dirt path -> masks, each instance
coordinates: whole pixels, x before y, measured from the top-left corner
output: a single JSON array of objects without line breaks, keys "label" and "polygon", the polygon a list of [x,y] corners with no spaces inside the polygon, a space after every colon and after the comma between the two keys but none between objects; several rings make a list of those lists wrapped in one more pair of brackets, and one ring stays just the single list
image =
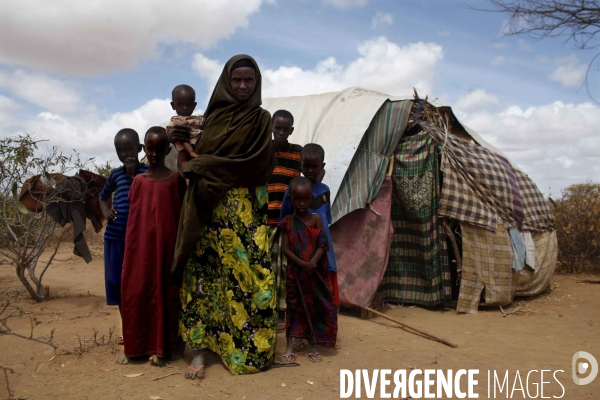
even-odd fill
[{"label": "dirt path", "polygon": [[[118,346],[107,342],[110,328],[120,332],[118,309],[105,306],[101,247],[93,248],[94,261],[87,266],[71,254],[69,246],[64,246],[58,257],[59,261],[47,273],[45,280],[54,299],[37,305],[24,295],[10,267],[0,268],[0,292],[7,290],[11,301],[25,310],[26,314],[11,323],[16,331],[27,334],[31,316],[42,322],[35,330],[37,335],[48,335],[52,328],[59,348],[55,356],[50,348],[12,337],[0,336],[0,364],[20,372],[9,376],[12,388],[18,397],[30,399],[148,399],[154,398],[171,399],[340,399],[340,370],[373,369],[441,369],[479,369],[477,392],[480,398],[487,398],[487,370],[495,370],[503,376],[508,369],[511,389],[518,369],[525,387],[529,370],[564,370],[556,375],[565,391],[564,399],[600,399],[600,377],[587,386],[576,386],[571,379],[571,358],[576,351],[587,351],[600,360],[600,285],[583,281],[600,281],[600,277],[561,275],[555,277],[550,292],[532,299],[519,299],[504,311],[520,310],[505,317],[499,309],[483,310],[477,315],[457,315],[454,311],[424,309],[417,307],[382,307],[384,313],[455,341],[460,347],[454,349],[406,332],[382,318],[363,320],[349,310],[341,314],[339,321],[339,337],[343,345],[341,350],[322,349],[324,363],[311,364],[304,354],[299,354],[299,367],[277,368],[257,375],[231,376],[215,355],[207,358],[207,379],[199,383],[184,380],[182,373],[190,360],[189,351],[183,359],[172,361],[169,368],[151,367],[148,362],[138,362],[123,367],[114,363]],[[545,374],[544,396],[561,396],[562,389],[549,372]],[[531,396],[535,395],[535,385],[542,380],[538,372],[531,374],[529,384]],[[7,398],[4,378],[0,374],[0,398]],[[278,356],[283,352],[284,337],[279,335]],[[512,398],[525,398],[519,390]],[[94,344],[92,330],[98,331]],[[126,377],[130,374],[144,374],[136,377]],[[374,398],[380,398],[378,387]],[[506,394],[498,394],[498,398],[506,398]],[[362,398],[366,398],[363,386]]]}]

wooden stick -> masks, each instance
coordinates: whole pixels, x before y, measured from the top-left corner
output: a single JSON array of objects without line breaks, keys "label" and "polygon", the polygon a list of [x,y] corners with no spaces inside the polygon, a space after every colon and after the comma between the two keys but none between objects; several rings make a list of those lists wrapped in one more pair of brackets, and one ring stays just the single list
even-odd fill
[{"label": "wooden stick", "polygon": [[388,316],[380,312],[374,310],[368,307],[360,307],[363,309],[376,315],[388,320],[396,323],[406,328],[410,329],[438,342],[442,343],[454,348],[458,348],[458,345],[452,342],[448,341],[430,333],[420,330],[406,324]]},{"label": "wooden stick", "polygon": [[155,378],[149,379],[149,381],[155,381],[174,375],[179,374],[179,372],[175,372],[162,376]]}]

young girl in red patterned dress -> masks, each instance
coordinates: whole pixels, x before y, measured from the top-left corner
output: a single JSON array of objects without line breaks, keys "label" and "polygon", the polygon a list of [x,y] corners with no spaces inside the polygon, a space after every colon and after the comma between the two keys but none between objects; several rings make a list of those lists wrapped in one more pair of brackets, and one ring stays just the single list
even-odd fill
[{"label": "young girl in red patterned dress", "polygon": [[332,287],[327,268],[327,252],[329,245],[322,227],[322,221],[318,214],[312,214],[308,211],[312,200],[312,182],[304,177],[293,178],[289,186],[290,198],[295,210],[294,214],[289,215],[280,221],[279,226],[287,236],[288,240],[283,240],[283,251],[288,261],[286,292],[287,296],[287,308],[286,325],[287,347],[281,359],[281,363],[293,363],[297,357],[293,352],[293,338],[307,339],[307,355],[311,362],[322,362],[322,357],[314,348],[315,343],[330,347],[335,347],[337,332],[337,316],[332,296]]}]

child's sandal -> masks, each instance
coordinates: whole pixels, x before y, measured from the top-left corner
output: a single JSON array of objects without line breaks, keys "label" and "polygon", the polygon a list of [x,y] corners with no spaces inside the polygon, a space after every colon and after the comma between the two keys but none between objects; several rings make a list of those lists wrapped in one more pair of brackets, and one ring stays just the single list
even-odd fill
[{"label": "child's sandal", "polygon": [[294,363],[296,359],[297,355],[298,354],[292,353],[288,353],[290,354],[284,354],[281,356],[281,360],[280,364],[284,365]]},{"label": "child's sandal", "polygon": [[313,353],[307,353],[308,358],[311,362],[316,363],[321,362],[323,359],[321,355],[317,352]]}]

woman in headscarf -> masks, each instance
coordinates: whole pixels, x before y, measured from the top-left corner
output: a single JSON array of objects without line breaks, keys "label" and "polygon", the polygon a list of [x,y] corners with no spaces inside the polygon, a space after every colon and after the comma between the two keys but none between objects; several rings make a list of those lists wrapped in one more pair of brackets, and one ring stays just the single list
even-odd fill
[{"label": "woman in headscarf", "polygon": [[[226,367],[234,374],[256,373],[267,368],[273,363],[276,340],[277,318],[273,274],[267,234],[267,181],[275,164],[271,140],[271,118],[269,112],[261,108],[261,74],[255,61],[247,55],[239,55],[230,59],[225,66],[211,97],[205,113],[204,133],[194,149],[199,157],[190,159],[186,152],[179,152],[179,170],[189,181],[181,216],[174,265],[177,275],[182,276],[180,326],[180,334],[194,352],[192,364],[185,373],[186,379],[204,378],[204,350],[208,349],[220,355]],[[186,128],[179,126],[173,130],[172,141],[186,139]]]}]

